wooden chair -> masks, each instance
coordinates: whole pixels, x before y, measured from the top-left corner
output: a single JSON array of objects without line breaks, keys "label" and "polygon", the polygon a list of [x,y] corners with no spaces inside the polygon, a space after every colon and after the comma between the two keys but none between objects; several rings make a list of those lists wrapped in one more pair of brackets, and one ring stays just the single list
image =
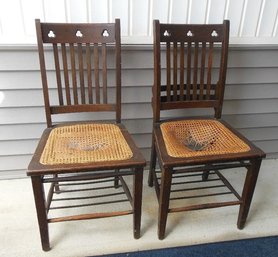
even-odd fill
[{"label": "wooden chair", "polygon": [[[153,138],[149,178],[149,186],[154,185],[159,203],[158,232],[159,240],[164,238],[168,213],[236,205],[240,205],[237,227],[243,229],[247,217],[262,159],[265,154],[221,119],[227,64],[229,33],[229,22],[225,20],[223,24],[205,25],[161,24],[155,19],[154,24],[154,80],[152,104],[153,108]],[[229,169],[243,167],[248,169],[241,196],[219,170]],[[169,110],[182,109],[189,111],[188,108],[198,108],[204,110],[214,110],[214,117],[185,117],[184,112],[177,111],[180,118],[167,120],[170,114],[173,118],[173,110],[169,115]],[[162,173],[155,171],[157,158]],[[167,110],[165,117],[161,119],[161,112]],[[221,199],[227,196],[233,196],[231,200]],[[196,199],[201,199],[201,203],[196,203]],[[195,109],[191,112],[196,113]]]},{"label": "wooden chair", "polygon": [[[29,165],[27,175],[31,177],[36,208],[41,238],[42,248],[46,251],[50,249],[48,227],[48,223],[64,221],[81,220],[133,214],[134,226],[133,230],[135,239],[140,237],[142,186],[143,168],[146,164],[144,159],[125,128],[121,123],[121,61],[120,20],[116,19],[115,23],[99,24],[85,24],[73,23],[69,24],[55,23],[41,23],[40,20],[36,20],[37,37],[47,125],[47,129],[43,133],[37,148]],[[63,122],[64,118],[56,121],[56,126],[52,123],[53,115],[59,116],[69,113],[76,113],[73,118],[78,121],[70,123]],[[96,121],[78,122],[80,114],[75,115],[80,112],[91,112],[84,117],[90,120],[103,117],[112,118],[115,122]],[[115,206],[113,210],[99,212],[89,209],[98,205]],[[133,193],[131,193],[125,177],[133,175]],[[130,202],[131,208],[127,206],[127,210],[122,210],[122,202]],[[53,47],[45,48],[45,43]],[[50,64],[50,68],[46,70],[46,64]],[[50,191],[45,195],[45,187]],[[73,214],[68,213],[73,207]],[[94,112],[102,112],[99,116]],[[51,55],[51,48],[53,52],[53,59]],[[104,117],[104,113],[111,115]],[[111,193],[112,188],[116,193]]]}]

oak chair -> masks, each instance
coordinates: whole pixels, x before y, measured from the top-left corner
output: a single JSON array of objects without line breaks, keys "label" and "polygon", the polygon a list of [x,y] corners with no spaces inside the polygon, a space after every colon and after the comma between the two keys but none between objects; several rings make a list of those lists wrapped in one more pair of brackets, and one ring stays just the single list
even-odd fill
[{"label": "oak chair", "polygon": [[[56,222],[91,219],[133,214],[133,231],[135,239],[140,237],[143,168],[145,161],[128,132],[121,123],[121,59],[120,20],[116,18],[115,23],[92,24],[70,23],[42,23],[36,19],[36,29],[47,126],[39,142],[28,168],[27,175],[31,177],[41,239],[42,248],[46,251],[50,250],[48,224]],[[97,205],[106,206],[115,206],[111,209],[102,211],[95,210]],[[67,116],[66,120],[73,118],[76,122],[64,122],[65,118],[56,118],[72,112],[73,116]],[[132,194],[126,179],[133,175],[133,192]],[[85,121],[80,121],[81,112],[86,112]],[[131,205],[123,209],[125,202]],[[112,118],[112,122],[104,121]],[[44,194],[47,188],[49,194]]]},{"label": "oak chair", "polygon": [[[158,228],[158,239],[164,239],[168,213],[178,212],[236,205],[240,205],[237,225],[239,229],[243,228],[248,214],[262,159],[266,154],[250,142],[229,125],[221,119],[227,64],[229,33],[229,21],[225,20],[223,24],[207,25],[161,24],[158,20],[154,20],[154,80],[152,104],[153,108],[153,137],[150,166],[149,181],[149,187],[154,185],[159,203]],[[222,170],[228,169],[228,176],[236,168],[244,167],[247,171],[241,195],[232,185]],[[196,107],[206,112],[206,117],[190,117],[185,115],[190,109],[196,114]],[[177,112],[177,119],[166,119],[170,115],[174,118],[173,109]],[[160,171],[155,170],[157,158],[160,167]],[[162,117],[162,111],[167,111]]]}]

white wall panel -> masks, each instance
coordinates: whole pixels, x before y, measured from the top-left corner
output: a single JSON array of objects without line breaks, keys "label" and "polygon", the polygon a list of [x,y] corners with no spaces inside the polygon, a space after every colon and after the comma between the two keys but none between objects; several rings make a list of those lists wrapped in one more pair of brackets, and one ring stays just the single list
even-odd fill
[{"label": "white wall panel", "polygon": [[45,123],[29,124],[16,124],[18,125],[13,124],[9,125],[5,125],[1,124],[0,129],[0,141],[3,140],[17,140],[38,138],[41,136],[42,132],[46,127],[46,123],[44,122]]},{"label": "white wall panel", "polygon": [[241,32],[242,37],[243,36],[247,36],[251,37],[252,36],[256,36],[257,27],[258,27],[260,19],[259,18],[263,0],[246,0],[245,5],[246,3],[246,11],[244,16],[242,17],[243,21]]},{"label": "white wall panel", "polygon": [[[24,27],[26,35],[27,36],[32,36],[34,37],[36,33],[35,28],[35,19],[39,19],[42,21],[44,21],[44,17],[43,2],[42,0],[30,0],[28,1],[30,5],[23,4],[27,1],[25,0],[21,0],[22,4],[23,20]],[[31,5],[31,9],[30,7]]]},{"label": "white wall panel", "polygon": [[66,4],[68,21],[71,22],[87,22],[88,16],[88,10],[87,1],[71,0],[65,0],[67,1]]},{"label": "white wall panel", "polygon": [[149,4],[150,0],[140,0],[142,1],[131,0],[131,34],[135,36],[144,36],[148,35],[149,14]]},{"label": "white wall panel", "polygon": [[226,0],[228,1],[227,6],[228,10],[227,13],[227,17],[224,17],[230,20],[230,35],[233,37],[237,37],[239,34],[240,30],[241,22],[243,18],[242,16],[243,12],[244,2],[246,0]]},{"label": "white wall panel", "polygon": [[[45,21],[54,22],[67,22],[67,4],[66,0],[43,0],[44,5]],[[31,8],[30,4],[29,7]],[[28,2],[26,0],[24,1]]]},{"label": "white wall panel", "polygon": [[17,156],[13,155],[11,156],[0,156],[0,163],[1,163],[0,167],[0,171],[5,171],[18,170],[18,167],[21,167],[21,169],[26,171],[29,163],[32,157],[32,155],[19,155]]},{"label": "white wall panel", "polygon": [[264,37],[268,37],[272,36],[273,30],[274,32],[275,23],[277,15],[278,5],[278,1],[276,0],[265,0],[265,3],[262,15],[262,17],[259,29],[258,35]]},{"label": "white wall panel", "polygon": [[175,23],[187,23],[188,19],[188,14],[189,0],[172,0],[171,3],[171,11],[170,22]]},{"label": "white wall panel", "polygon": [[189,6],[190,14],[188,19],[188,23],[192,23],[201,24],[206,23],[206,16],[207,12],[208,2],[207,0],[191,0]]},{"label": "white wall panel", "polygon": [[121,35],[124,36],[128,36],[130,31],[129,32],[130,26],[130,0],[122,0],[112,1],[110,0],[109,6],[110,5],[111,16],[110,20],[111,22],[115,20],[115,18],[120,18],[121,20]]},{"label": "white wall panel", "polygon": [[150,19],[159,19],[161,23],[162,22],[164,23],[168,22],[169,17],[170,13],[169,8],[169,0],[151,0],[152,2],[152,18]]},{"label": "white wall panel", "polygon": [[224,18],[225,18],[225,9],[227,1],[223,0],[209,0],[208,3],[207,19],[206,23],[210,23],[213,24],[218,23],[222,23]]},{"label": "white wall panel", "polygon": [[22,11],[22,6],[20,0],[11,0],[9,1],[0,1],[0,14],[1,20],[2,40],[0,38],[0,43],[3,40],[6,44],[6,42],[10,43],[19,41],[24,36],[25,30],[24,32],[24,27]]},{"label": "white wall panel", "polygon": [[101,0],[103,1],[95,0],[88,0],[88,22],[109,22],[109,15],[108,0]]}]

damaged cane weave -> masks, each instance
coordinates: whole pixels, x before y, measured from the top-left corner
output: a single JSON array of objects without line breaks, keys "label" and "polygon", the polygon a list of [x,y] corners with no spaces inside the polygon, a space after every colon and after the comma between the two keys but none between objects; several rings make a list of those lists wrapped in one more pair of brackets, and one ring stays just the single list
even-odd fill
[{"label": "damaged cane weave", "polygon": [[48,139],[40,159],[40,163],[46,165],[84,163],[106,161],[113,161],[130,159],[133,154],[122,133],[118,126],[111,124],[81,124],[77,125],[73,125],[54,128],[51,132]]},{"label": "damaged cane weave", "polygon": [[245,152],[250,150],[249,146],[218,121],[214,120],[185,120],[181,121],[166,122],[160,125],[168,154],[172,157],[192,157],[212,155],[217,155],[234,153]]}]

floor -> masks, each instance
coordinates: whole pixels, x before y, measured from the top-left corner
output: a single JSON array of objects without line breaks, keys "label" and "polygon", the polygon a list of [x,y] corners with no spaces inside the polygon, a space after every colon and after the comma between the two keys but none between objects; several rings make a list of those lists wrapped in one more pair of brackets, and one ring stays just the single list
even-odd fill
[{"label": "floor", "polygon": [[[249,216],[244,230],[238,230],[236,226],[238,206],[181,213],[169,214],[167,226],[167,237],[161,242],[157,237],[157,206],[154,190],[146,185],[147,173],[145,171],[141,238],[137,240],[133,239],[132,230],[132,216],[127,216],[103,219],[51,224],[50,229],[51,251],[45,253],[41,249],[38,228],[34,206],[30,180],[26,179],[2,180],[0,186],[0,256],[33,257],[44,256],[67,257],[90,256],[120,252],[136,251],[146,249],[163,248],[175,246],[190,245],[204,243],[265,236],[272,235],[278,235],[278,175],[278,160],[265,160],[262,166]],[[240,185],[243,172],[237,171],[235,184]]]}]

